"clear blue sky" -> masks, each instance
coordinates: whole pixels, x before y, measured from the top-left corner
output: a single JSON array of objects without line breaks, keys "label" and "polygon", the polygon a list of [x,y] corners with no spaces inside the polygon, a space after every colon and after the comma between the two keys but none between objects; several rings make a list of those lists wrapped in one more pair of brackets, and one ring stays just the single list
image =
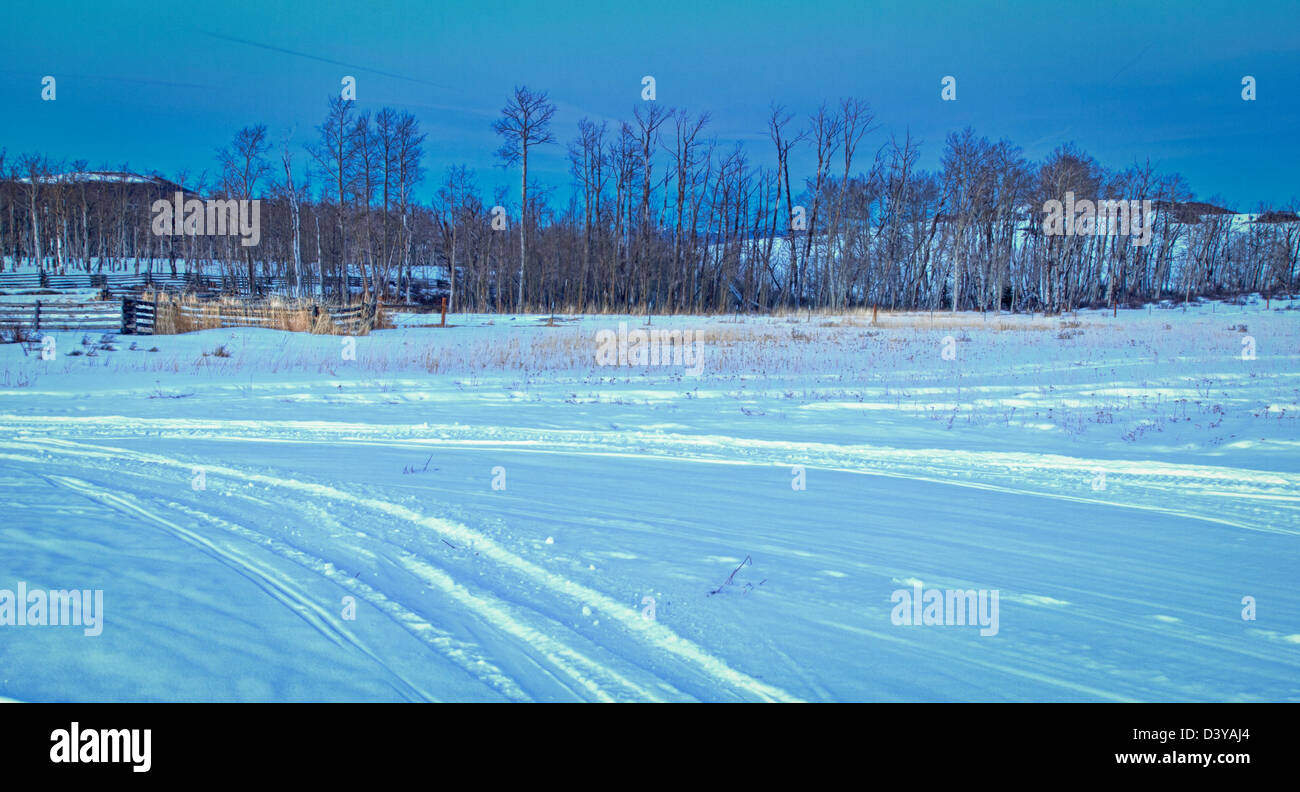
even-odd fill
[{"label": "clear blue sky", "polygon": [[[0,15],[0,144],[12,155],[29,151],[174,176],[182,169],[215,171],[214,153],[240,126],[264,122],[276,140],[291,130],[299,144],[312,139],[343,74],[357,76],[359,110],[389,105],[416,113],[429,137],[425,164],[434,183],[451,163],[474,166],[484,187],[514,183],[491,156],[499,143],[489,127],[514,84],[547,90],[559,107],[553,128],[561,144],[541,149],[534,161],[541,179],[565,192],[569,183],[563,153],[580,117],[630,118],[646,74],[656,77],[660,104],[713,112],[713,132],[723,139],[748,139],[752,157],[773,158],[764,123],[772,100],[804,115],[824,99],[854,95],[870,101],[882,126],[860,149],[864,163],[890,131],[923,140],[923,166],[935,168],[945,134],[969,125],[990,138],[1009,137],[1035,160],[1070,140],[1112,168],[1148,158],[1161,170],[1181,172],[1200,197],[1219,196],[1239,210],[1300,198],[1300,5],[1295,2],[890,2],[560,2],[366,2],[294,4],[232,0],[214,3],[40,2],[5,0]],[[940,102],[940,79],[947,74],[958,78],[958,101]],[[1242,102],[1240,80],[1246,73],[1257,77],[1258,101]],[[56,102],[40,101],[40,79],[48,74],[58,78]]]}]

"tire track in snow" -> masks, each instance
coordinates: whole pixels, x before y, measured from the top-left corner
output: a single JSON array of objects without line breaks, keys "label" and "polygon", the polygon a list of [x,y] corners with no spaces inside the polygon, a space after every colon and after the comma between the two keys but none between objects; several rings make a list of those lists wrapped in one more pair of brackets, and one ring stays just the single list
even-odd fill
[{"label": "tire track in snow", "polygon": [[[654,432],[517,429],[463,425],[378,425],[336,422],[288,421],[271,424],[246,420],[86,418],[10,416],[0,416],[6,427],[75,428],[92,435],[135,436],[156,434],[211,440],[254,440],[460,447],[590,455],[683,458],[720,463],[788,466],[794,464],[853,473],[898,477],[1022,495],[1033,495],[1154,512],[1216,523],[1246,530],[1300,536],[1300,474],[1159,461],[1102,459],[1031,453],[942,449],[903,449],[886,446],[773,441],[718,435],[689,435]],[[1107,488],[1095,495],[1089,481],[1099,472],[1106,474]]]},{"label": "tire track in snow", "polygon": [[[311,572],[326,578],[370,604],[415,637],[449,659],[475,678],[486,683],[511,700],[529,700],[528,696],[498,668],[490,663],[477,645],[462,641],[430,624],[419,615],[365,583],[340,571],[328,562],[281,541],[215,515],[171,503],[169,508],[214,525]],[[62,485],[109,507],[159,524],[168,532],[198,547],[247,577],[306,620],[338,645],[349,644],[401,679],[422,700],[437,701],[433,695],[393,672],[379,656],[339,622],[331,611],[317,606],[316,600],[303,593],[292,578],[250,561],[237,551],[217,549],[212,542],[144,507],[137,499],[86,481],[63,476],[42,476],[45,480]]]},{"label": "tire track in snow", "polygon": [[[742,696],[770,701],[797,701],[797,697],[736,670],[717,657],[659,623],[642,619],[640,612],[604,594],[529,562],[477,531],[449,521],[425,516],[398,504],[357,496],[329,486],[204,464],[206,473],[291,490],[318,498],[327,498],[421,526],[462,545],[473,545],[481,556],[506,567],[561,597],[588,604],[622,626],[629,635],[678,660]],[[490,624],[536,650],[600,700],[620,700],[601,687],[611,683],[620,688],[621,698],[661,700],[659,695],[513,617],[501,600],[470,592],[447,573],[408,551],[403,551],[408,569],[485,619]],[[156,454],[78,443],[63,439],[26,437],[0,444],[29,451],[52,452],[60,456],[107,460],[133,460],[190,471],[193,463]],[[25,461],[55,461],[31,457],[16,457]]]},{"label": "tire track in snow", "polygon": [[[1161,513],[1243,529],[1289,535],[1300,535],[1300,476],[1289,473],[1155,461],[1109,460],[1017,452],[954,451],[945,449],[911,450],[877,446],[774,442],[714,435],[700,436],[644,432],[513,429],[459,425],[376,425],[326,422],[290,422],[259,426],[258,422],[166,419],[145,422],[144,430],[114,421],[100,430],[83,422],[85,432],[132,436],[146,434],[219,441],[280,441],[396,447],[498,449],[516,452],[618,457],[654,457],[710,463],[776,466],[795,464],[862,474],[887,476]],[[1109,487],[1094,494],[1088,480],[1099,470],[1107,474]],[[48,425],[49,419],[37,419],[37,425]]]},{"label": "tire track in snow", "polygon": [[379,657],[352,632],[341,625],[291,578],[231,547],[224,547],[167,519],[129,495],[112,492],[85,480],[59,475],[41,475],[42,479],[55,486],[67,489],[111,509],[160,526],[168,534],[196,548],[248,579],[274,599],[299,616],[319,633],[337,646],[349,646],[374,660],[397,680],[396,688],[409,698],[427,701],[437,701],[435,697],[388,668]]},{"label": "tire track in snow", "polygon": [[[474,595],[444,572],[409,552],[401,551],[400,556],[407,569],[446,593],[451,593],[460,604],[467,605],[490,626],[507,633],[521,645],[542,652],[542,659],[554,666],[553,670],[573,684],[564,686],[581,698],[580,692],[592,699],[609,702],[632,698],[651,701],[663,700],[659,694],[632,681],[545,634],[504,614],[505,604],[491,597]],[[0,454],[0,458],[49,463],[56,460]],[[229,469],[206,466],[205,470],[237,478],[239,472]],[[516,691],[524,699],[530,698],[511,680],[505,677],[507,690]],[[91,454],[70,454],[76,456],[120,458],[130,452],[117,455]],[[408,617],[427,627],[431,626],[417,614],[407,611]],[[278,592],[267,591],[287,605]],[[676,693],[670,686],[659,683],[667,692]],[[209,552],[211,548],[199,542],[200,549]],[[135,517],[146,515],[128,509]],[[266,590],[260,577],[256,582]],[[188,467],[188,463],[179,463],[179,467]]]}]

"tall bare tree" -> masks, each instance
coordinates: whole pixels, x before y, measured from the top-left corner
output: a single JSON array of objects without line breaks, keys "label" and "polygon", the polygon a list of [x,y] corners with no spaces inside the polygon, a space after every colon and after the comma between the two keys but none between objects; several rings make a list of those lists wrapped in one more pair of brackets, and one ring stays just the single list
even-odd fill
[{"label": "tall bare tree", "polygon": [[556,142],[549,125],[556,109],[548,99],[546,92],[533,92],[525,86],[518,86],[502,110],[502,118],[494,122],[493,129],[505,141],[496,154],[506,166],[521,165],[520,249],[516,311],[523,310],[525,268],[527,253],[527,229],[529,216],[528,191],[528,156],[531,147]]},{"label": "tall bare tree", "polygon": [[[230,146],[221,150],[218,156],[222,171],[223,188],[229,196],[241,200],[253,200],[259,181],[270,172],[271,167],[264,157],[270,148],[265,124],[241,128],[236,134]],[[244,247],[243,252],[245,260],[250,293],[256,292],[256,267],[254,253],[250,248]]]}]

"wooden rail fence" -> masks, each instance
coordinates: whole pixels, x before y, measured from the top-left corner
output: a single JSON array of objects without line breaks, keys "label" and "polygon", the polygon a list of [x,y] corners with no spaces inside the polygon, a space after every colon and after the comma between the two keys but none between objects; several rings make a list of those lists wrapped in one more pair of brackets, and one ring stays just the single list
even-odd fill
[{"label": "wooden rail fence", "polygon": [[12,328],[19,327],[36,332],[47,330],[87,330],[118,331],[122,324],[122,304],[118,301],[56,302],[38,300],[33,303],[20,303],[0,302],[0,326]]},{"label": "wooden rail fence", "polygon": [[134,335],[147,335],[222,327],[253,327],[359,335],[367,333],[381,322],[382,308],[377,304],[335,305],[303,302],[272,304],[262,301],[239,301],[227,299],[206,301],[183,301],[155,295],[148,299],[132,296],[112,300],[68,301],[0,302],[0,329],[20,328],[32,334],[44,331],[93,330]]}]

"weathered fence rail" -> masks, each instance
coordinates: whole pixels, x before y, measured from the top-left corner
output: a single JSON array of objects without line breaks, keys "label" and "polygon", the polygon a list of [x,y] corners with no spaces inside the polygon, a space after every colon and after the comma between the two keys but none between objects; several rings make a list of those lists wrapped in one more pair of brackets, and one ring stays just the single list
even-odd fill
[{"label": "weathered fence rail", "polygon": [[192,298],[174,299],[166,294],[153,303],[152,332],[162,334],[228,327],[256,327],[314,333],[366,334],[382,322],[382,308],[378,303],[343,305],[334,305],[303,301],[269,301],[229,299],[199,300]]},{"label": "weathered fence rail", "polygon": [[262,327],[303,332],[366,334],[381,322],[382,308],[376,303],[345,306],[303,302],[274,304],[262,301],[214,300],[176,300],[165,295],[148,299],[128,295],[116,300],[0,302],[0,329],[20,328],[31,334],[43,331],[70,330],[95,330],[135,335],[166,334],[202,329],[234,327]]},{"label": "weathered fence rail", "polygon": [[0,327],[18,327],[35,332],[46,330],[94,330],[117,331],[122,325],[122,304],[116,301],[54,302],[37,300],[33,303],[16,303],[0,302]]},{"label": "weathered fence rail", "polygon": [[351,334],[356,334],[368,332],[374,327],[378,319],[378,308],[373,305],[354,305],[346,307],[328,307],[324,309],[329,315],[331,321],[342,330]]},{"label": "weathered fence rail", "polygon": [[154,330],[157,306],[155,300],[146,300],[129,297],[122,297],[121,312],[121,330],[122,334],[143,335],[153,334]]}]

